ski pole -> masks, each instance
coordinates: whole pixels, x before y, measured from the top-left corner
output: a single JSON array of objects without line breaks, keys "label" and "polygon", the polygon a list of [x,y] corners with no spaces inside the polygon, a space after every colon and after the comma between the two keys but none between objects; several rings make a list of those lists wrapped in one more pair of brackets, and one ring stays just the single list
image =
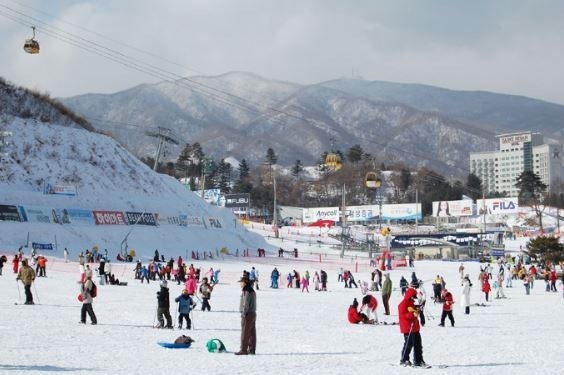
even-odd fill
[{"label": "ski pole", "polygon": [[39,303],[40,305],[40,302],[37,291],[35,284],[35,283],[33,280],[32,283],[34,290],[38,305]]},{"label": "ski pole", "polygon": [[16,280],[18,292],[19,301],[20,305],[22,303],[21,294],[19,286],[19,284],[18,280]]},{"label": "ski pole", "polygon": [[409,345],[409,341],[412,340],[412,333],[414,322],[413,320],[411,323],[409,332],[406,340],[404,344],[404,347],[402,353],[402,360],[404,359],[407,349]]}]

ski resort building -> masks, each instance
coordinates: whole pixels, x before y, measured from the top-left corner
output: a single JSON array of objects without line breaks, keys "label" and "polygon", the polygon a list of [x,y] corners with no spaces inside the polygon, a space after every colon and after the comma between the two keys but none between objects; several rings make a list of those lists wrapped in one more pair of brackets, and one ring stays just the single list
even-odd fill
[{"label": "ski resort building", "polygon": [[562,178],[562,170],[563,166],[562,159],[562,144],[546,144],[542,135],[538,133],[526,132],[498,134],[499,143],[498,150],[489,152],[470,153],[470,171],[480,178],[484,187],[488,193],[493,192],[506,192],[511,196],[517,196],[519,192],[515,185],[517,179],[522,172],[530,170],[539,176],[542,182],[547,185],[547,193],[558,193]]}]

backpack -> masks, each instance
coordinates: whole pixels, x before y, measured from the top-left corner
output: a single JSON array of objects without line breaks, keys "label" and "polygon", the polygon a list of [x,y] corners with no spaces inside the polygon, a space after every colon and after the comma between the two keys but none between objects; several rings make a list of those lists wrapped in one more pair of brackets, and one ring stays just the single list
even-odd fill
[{"label": "backpack", "polygon": [[184,344],[189,345],[194,341],[191,337],[183,335],[181,336],[180,336],[173,342],[176,344]]},{"label": "backpack", "polygon": [[93,281],[92,283],[92,287],[89,293],[91,294],[89,295],[93,298],[97,297],[97,287],[95,283]]},{"label": "backpack", "polygon": [[222,341],[218,339],[210,339],[207,343],[206,345],[208,352],[213,353],[217,353],[217,352],[221,353],[227,351]]}]

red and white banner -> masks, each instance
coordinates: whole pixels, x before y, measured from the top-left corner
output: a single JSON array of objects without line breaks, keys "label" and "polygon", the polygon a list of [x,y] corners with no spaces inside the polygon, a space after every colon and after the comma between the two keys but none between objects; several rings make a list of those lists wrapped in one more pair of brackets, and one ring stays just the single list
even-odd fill
[{"label": "red and white banner", "polygon": [[94,216],[96,225],[127,225],[125,218],[124,213],[120,211],[93,211]]}]

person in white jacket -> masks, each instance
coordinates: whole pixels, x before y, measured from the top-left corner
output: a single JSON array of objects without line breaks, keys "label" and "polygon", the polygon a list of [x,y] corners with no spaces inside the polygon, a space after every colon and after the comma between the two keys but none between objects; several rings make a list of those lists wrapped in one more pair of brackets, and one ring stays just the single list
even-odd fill
[{"label": "person in white jacket", "polygon": [[461,306],[465,308],[465,314],[470,314],[470,299],[472,283],[471,282],[468,274],[466,274],[462,282],[463,288],[461,299]]}]

